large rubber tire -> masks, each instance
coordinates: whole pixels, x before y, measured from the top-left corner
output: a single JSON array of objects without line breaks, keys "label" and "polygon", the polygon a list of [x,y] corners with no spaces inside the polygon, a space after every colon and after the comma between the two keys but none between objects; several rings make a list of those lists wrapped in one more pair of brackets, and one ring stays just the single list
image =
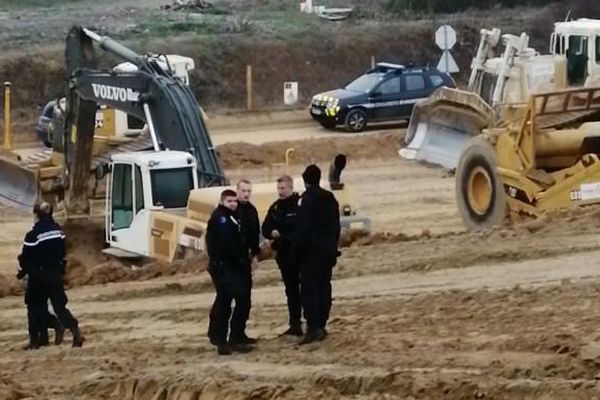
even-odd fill
[{"label": "large rubber tire", "polygon": [[364,110],[356,108],[349,111],[346,116],[345,121],[345,126],[347,131],[356,133],[362,131],[366,128],[367,124],[367,116]]},{"label": "large rubber tire", "polygon": [[494,147],[484,138],[480,136],[472,139],[462,153],[460,157],[456,172],[456,194],[459,211],[466,227],[471,230],[484,230],[501,224],[507,216],[508,204],[502,181],[496,169],[497,164]]}]

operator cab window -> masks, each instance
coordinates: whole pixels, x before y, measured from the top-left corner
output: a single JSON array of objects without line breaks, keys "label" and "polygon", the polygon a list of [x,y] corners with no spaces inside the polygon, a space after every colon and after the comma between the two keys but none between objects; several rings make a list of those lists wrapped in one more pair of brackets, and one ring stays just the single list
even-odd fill
[{"label": "operator cab window", "polygon": [[161,206],[166,209],[181,208],[186,208],[190,191],[194,188],[193,173],[193,169],[185,167],[176,169],[151,170],[150,174],[151,178],[153,203],[154,206]]},{"label": "operator cab window", "polygon": [[140,166],[136,166],[135,173],[135,199],[136,207],[135,211],[137,213],[144,208],[144,195],[142,177]]},{"label": "operator cab window", "polygon": [[600,64],[600,35],[597,35],[595,39],[595,54],[596,52],[595,58],[596,64]]},{"label": "operator cab window", "polygon": [[113,230],[128,228],[131,224],[133,220],[133,201],[132,178],[132,166],[129,164],[114,164],[113,169],[112,196],[112,222]]},{"label": "operator cab window", "polygon": [[554,41],[554,54],[564,54],[565,44],[565,38],[564,36],[560,34],[556,34],[553,39]]},{"label": "operator cab window", "polygon": [[569,46],[566,53],[567,59],[567,73],[569,84],[573,86],[576,85],[580,85],[584,83],[587,76],[588,50],[588,36],[575,35],[568,38],[568,42]]}]

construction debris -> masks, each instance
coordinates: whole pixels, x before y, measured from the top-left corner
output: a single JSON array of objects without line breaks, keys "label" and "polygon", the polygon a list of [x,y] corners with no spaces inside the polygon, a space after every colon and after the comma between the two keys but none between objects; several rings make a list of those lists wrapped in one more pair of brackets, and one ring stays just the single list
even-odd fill
[{"label": "construction debris", "polygon": [[353,11],[353,8],[328,8],[324,6],[313,6],[312,0],[301,0],[300,7],[301,12],[312,14],[316,14],[320,17],[332,21],[337,21],[341,20],[346,19],[350,16]]},{"label": "construction debris", "polygon": [[196,12],[201,12],[207,9],[213,8],[213,4],[206,0],[173,0],[172,4],[168,4],[160,7],[161,9],[166,10],[178,11],[182,10]]}]

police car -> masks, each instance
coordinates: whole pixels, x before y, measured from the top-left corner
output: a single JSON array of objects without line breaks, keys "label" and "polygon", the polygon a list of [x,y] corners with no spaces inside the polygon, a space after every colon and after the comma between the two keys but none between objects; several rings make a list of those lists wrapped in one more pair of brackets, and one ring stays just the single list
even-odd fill
[{"label": "police car", "polygon": [[455,88],[456,84],[451,76],[434,68],[417,68],[387,63],[378,63],[375,67],[349,84],[344,88],[323,93],[313,96],[310,107],[310,115],[325,128],[332,129],[339,125],[344,125],[349,132],[358,132],[363,131],[369,122],[376,122],[409,119],[415,103],[427,99],[432,92],[439,87],[443,86]]}]

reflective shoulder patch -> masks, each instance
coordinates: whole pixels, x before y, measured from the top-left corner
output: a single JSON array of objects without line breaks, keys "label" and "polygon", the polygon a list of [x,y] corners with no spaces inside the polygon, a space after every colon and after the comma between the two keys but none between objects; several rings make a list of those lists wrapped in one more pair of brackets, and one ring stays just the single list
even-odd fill
[{"label": "reflective shoulder patch", "polygon": [[221,216],[219,219],[219,223],[222,224],[223,224],[227,223],[227,218],[225,216]]},{"label": "reflective shoulder patch", "polygon": [[49,231],[42,233],[38,234],[36,238],[36,241],[30,241],[26,240],[23,244],[26,246],[30,246],[31,247],[36,246],[40,243],[50,240],[60,239],[64,240],[66,237],[64,233],[60,230],[51,230],[53,231]]}]

